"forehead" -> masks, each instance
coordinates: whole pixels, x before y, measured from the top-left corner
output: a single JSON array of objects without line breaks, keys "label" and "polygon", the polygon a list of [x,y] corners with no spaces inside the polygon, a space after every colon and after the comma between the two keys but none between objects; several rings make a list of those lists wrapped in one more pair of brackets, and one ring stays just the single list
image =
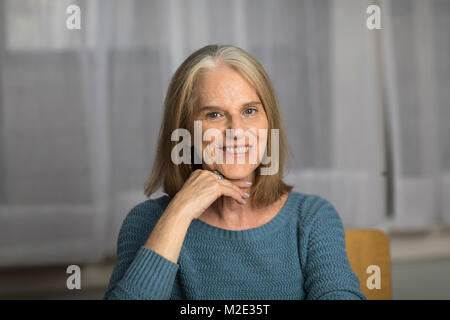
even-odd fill
[{"label": "forehead", "polygon": [[219,64],[218,66],[204,70],[199,75],[194,88],[197,99],[196,106],[206,104],[210,104],[222,106],[233,106],[240,105],[251,100],[259,101],[259,99],[256,91],[246,79],[239,72],[224,64]]}]

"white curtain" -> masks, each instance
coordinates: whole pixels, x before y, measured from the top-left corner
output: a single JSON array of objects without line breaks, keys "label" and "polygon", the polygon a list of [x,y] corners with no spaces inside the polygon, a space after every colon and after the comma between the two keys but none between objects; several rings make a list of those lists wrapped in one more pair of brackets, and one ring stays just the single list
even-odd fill
[{"label": "white curtain", "polygon": [[[106,0],[0,0],[0,175],[0,266],[58,263],[83,263],[97,260],[115,252],[118,232],[124,217],[134,205],[145,200],[143,187],[152,165],[163,109],[163,100],[171,75],[188,54],[207,44],[218,43],[238,45],[252,54],[265,66],[274,84],[293,153],[292,169],[286,178],[297,191],[322,195],[336,207],[346,228],[383,228],[390,225],[398,229],[427,228],[450,222],[450,148],[445,138],[450,136],[450,80],[449,1],[384,1],[379,3],[382,8],[382,30],[368,30],[366,8],[372,1],[348,0],[237,0],[231,1],[209,0],[132,1]],[[66,7],[77,3],[81,9],[81,30],[68,30]]]},{"label": "white curtain", "polygon": [[450,182],[449,178],[450,162],[450,60],[450,1],[444,0],[425,1],[415,0],[385,1],[385,34],[384,53],[386,57],[386,66],[385,81],[387,85],[387,102],[389,106],[392,150],[393,206],[394,213],[393,227],[402,230],[425,230],[435,226],[442,226],[450,223]]},{"label": "white curtain", "polygon": [[[378,86],[375,36],[377,32],[365,27],[367,2],[361,1],[337,1],[305,2],[304,19],[307,41],[299,43],[299,50],[304,51],[306,72],[297,75],[305,81],[306,97],[299,97],[297,106],[285,114],[288,124],[291,119],[294,126],[297,119],[302,119],[298,125],[299,131],[290,135],[293,147],[297,149],[296,154],[300,160],[292,176],[292,180],[300,191],[321,195],[330,201],[336,208],[344,222],[344,226],[350,228],[369,227],[384,227],[386,220],[385,178],[383,174],[385,157],[384,150],[382,112],[382,103]],[[290,98],[291,94],[286,92],[285,96]],[[296,83],[291,90],[295,92]]]}]

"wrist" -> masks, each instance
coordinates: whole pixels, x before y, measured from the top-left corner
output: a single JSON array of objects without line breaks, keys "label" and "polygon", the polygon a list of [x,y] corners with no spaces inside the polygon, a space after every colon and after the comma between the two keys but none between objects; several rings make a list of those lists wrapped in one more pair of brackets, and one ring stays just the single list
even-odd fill
[{"label": "wrist", "polygon": [[187,224],[189,225],[193,219],[193,218],[189,213],[185,205],[179,204],[173,199],[172,201],[167,208],[167,212],[166,216],[170,219],[175,223],[180,224]]}]

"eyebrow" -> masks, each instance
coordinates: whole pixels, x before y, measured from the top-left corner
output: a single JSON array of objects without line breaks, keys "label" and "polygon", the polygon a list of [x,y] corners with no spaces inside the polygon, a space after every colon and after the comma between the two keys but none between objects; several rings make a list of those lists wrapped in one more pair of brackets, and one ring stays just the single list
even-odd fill
[{"label": "eyebrow", "polygon": [[[262,105],[262,103],[258,101],[252,101],[245,103],[240,107],[247,107],[257,105]],[[200,107],[199,112],[201,112],[207,109],[221,109],[221,107],[219,106],[213,106],[207,105],[209,106],[204,106]]]}]

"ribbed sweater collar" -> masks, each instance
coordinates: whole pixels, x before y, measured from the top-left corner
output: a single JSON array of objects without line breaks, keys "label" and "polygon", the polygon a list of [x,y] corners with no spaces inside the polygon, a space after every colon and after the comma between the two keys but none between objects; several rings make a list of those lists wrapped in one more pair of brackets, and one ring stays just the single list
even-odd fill
[{"label": "ribbed sweater collar", "polygon": [[203,237],[203,236],[222,239],[237,240],[254,240],[266,238],[269,235],[281,228],[287,221],[291,215],[292,211],[297,209],[298,201],[297,192],[291,191],[284,205],[278,213],[268,222],[258,227],[242,230],[232,230],[220,228],[209,224],[199,219],[194,219],[191,223],[190,227],[195,235]]}]

